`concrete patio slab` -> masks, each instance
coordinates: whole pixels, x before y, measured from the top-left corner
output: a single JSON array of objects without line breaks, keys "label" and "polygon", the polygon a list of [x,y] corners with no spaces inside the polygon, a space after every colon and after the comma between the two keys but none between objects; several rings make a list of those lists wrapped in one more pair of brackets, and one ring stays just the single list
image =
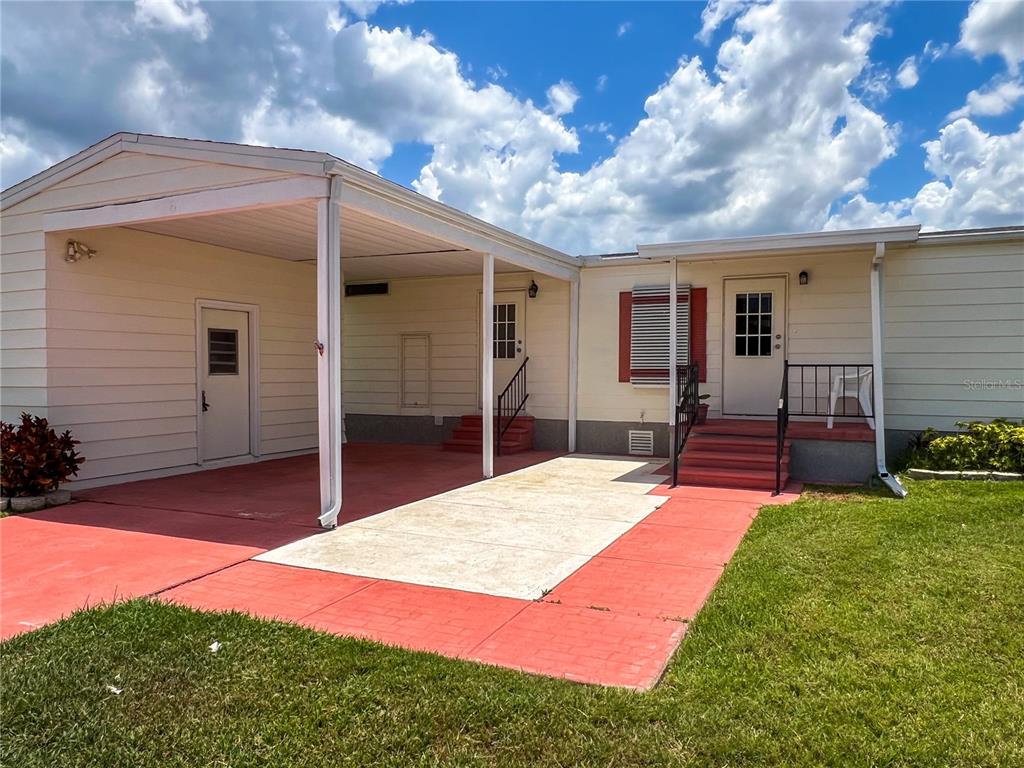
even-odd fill
[{"label": "concrete patio slab", "polygon": [[523,599],[536,599],[586,562],[587,555],[486,543],[444,535],[430,536],[352,526],[347,526],[336,531],[306,539],[256,557],[259,561],[443,588]]},{"label": "concrete patio slab", "polygon": [[577,515],[572,526],[567,526],[564,517],[544,510],[549,503],[542,501],[533,510],[458,503],[445,498],[421,502],[355,522],[352,526],[384,531],[394,531],[435,537],[444,532],[455,531],[461,541],[508,545],[514,542],[515,547],[588,555],[603,542],[611,542],[630,529],[631,522]]},{"label": "concrete patio slab", "polygon": [[[571,456],[561,457],[429,499],[399,507],[262,554],[260,561],[526,600],[538,599],[616,540],[666,500],[649,494],[664,478],[650,472],[659,465],[641,460],[603,457]],[[575,497],[569,514],[560,505],[562,493],[553,498],[543,490],[571,488]]]}]

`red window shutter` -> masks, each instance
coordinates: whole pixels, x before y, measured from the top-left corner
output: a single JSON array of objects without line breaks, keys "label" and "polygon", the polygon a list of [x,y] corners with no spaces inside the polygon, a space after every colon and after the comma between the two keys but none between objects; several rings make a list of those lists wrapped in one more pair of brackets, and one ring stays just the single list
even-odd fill
[{"label": "red window shutter", "polygon": [[[690,362],[699,364],[699,382],[707,382],[707,288],[691,288],[690,327]],[[620,352],[620,378],[621,376],[621,350]],[[621,335],[620,337],[620,351],[621,349]]]},{"label": "red window shutter", "polygon": [[630,383],[631,340],[632,291],[619,292],[619,315],[618,382]]}]

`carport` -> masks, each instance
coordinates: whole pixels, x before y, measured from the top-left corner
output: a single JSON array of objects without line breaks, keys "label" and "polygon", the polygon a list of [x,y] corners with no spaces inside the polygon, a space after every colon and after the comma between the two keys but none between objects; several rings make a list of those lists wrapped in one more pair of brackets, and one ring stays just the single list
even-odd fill
[{"label": "carport", "polygon": [[[562,364],[567,370],[567,448],[575,449],[579,263],[575,259],[464,214],[324,153],[119,133],[8,191],[4,205],[16,215],[18,203],[55,187],[86,179],[42,214],[48,262],[68,271],[70,281],[87,272],[92,257],[87,244],[99,234],[125,230],[173,238],[183,254],[196,243],[315,267],[316,334],[306,344],[293,340],[288,354],[316,356],[315,429],[319,455],[319,523],[334,528],[343,504],[342,446],[345,441],[342,383],[342,306],[345,284],[399,277],[480,276],[479,372],[481,393],[493,391],[494,294],[496,274],[524,271],[569,283],[569,344]],[[259,360],[267,343],[257,338],[261,306],[216,299],[196,298],[197,319],[202,311],[248,313],[250,365],[255,372],[248,390],[248,453],[209,460],[202,447],[223,432],[203,425],[210,407],[199,359],[196,364],[195,463],[179,461],[189,449],[185,444],[166,465],[137,474],[134,479],[252,461],[303,451],[301,439],[280,442],[293,450],[268,454],[262,430],[288,427],[287,416],[272,425],[262,424]],[[196,319],[196,354],[220,344],[231,351],[223,370],[238,370],[246,347],[237,332],[220,330],[208,338]],[[481,396],[482,443],[481,476],[494,476],[494,399]],[[91,195],[104,182],[103,167],[124,175],[116,195]],[[159,179],[145,171],[154,161],[182,161]],[[90,482],[111,482],[113,476]]]}]

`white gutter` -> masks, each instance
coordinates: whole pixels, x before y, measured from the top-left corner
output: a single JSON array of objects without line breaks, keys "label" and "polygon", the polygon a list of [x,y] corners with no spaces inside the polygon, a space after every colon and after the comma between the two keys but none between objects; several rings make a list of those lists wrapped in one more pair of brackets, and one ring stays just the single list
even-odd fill
[{"label": "white gutter", "polygon": [[318,357],[319,462],[321,510],[319,521],[323,528],[335,528],[342,505],[342,438],[341,347],[341,242],[340,221],[342,182],[341,176],[332,176],[330,180],[330,198],[318,201],[317,293]]},{"label": "white gutter", "polygon": [[875,253],[872,261],[870,279],[871,312],[872,324],[872,349],[876,468],[880,479],[897,497],[902,498],[907,495],[907,491],[900,483],[897,478],[889,473],[886,466],[885,431],[883,339],[884,332],[883,299],[882,295],[883,283],[883,270],[886,244],[883,240],[875,244]]},{"label": "white gutter", "polygon": [[674,455],[675,446],[673,428],[676,422],[677,363],[678,331],[677,326],[678,304],[677,265],[675,256],[670,258],[671,272],[669,291],[669,363],[668,422],[669,455],[671,460]]},{"label": "white gutter", "polygon": [[686,257],[686,261],[712,260],[730,256],[736,258],[748,257],[760,254],[766,255],[804,249],[843,249],[883,242],[912,242],[918,239],[920,225],[843,230],[780,235],[775,235],[638,245],[637,249],[639,257]]}]

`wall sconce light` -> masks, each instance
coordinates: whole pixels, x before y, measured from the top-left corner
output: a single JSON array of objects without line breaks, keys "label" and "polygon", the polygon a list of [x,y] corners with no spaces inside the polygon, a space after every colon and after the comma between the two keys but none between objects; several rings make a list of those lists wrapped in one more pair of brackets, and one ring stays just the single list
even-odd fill
[{"label": "wall sconce light", "polygon": [[536,298],[539,292],[539,288],[535,281],[531,280],[531,282],[528,290],[528,294],[529,298]]},{"label": "wall sconce light", "polygon": [[799,284],[803,286],[804,285],[808,285],[809,281],[809,274],[805,269],[799,273]]},{"label": "wall sconce light", "polygon": [[83,243],[73,240],[68,240],[66,244],[66,250],[64,258],[65,262],[70,263],[75,263],[79,261],[83,258],[91,258],[96,254],[96,250],[90,248]]}]

